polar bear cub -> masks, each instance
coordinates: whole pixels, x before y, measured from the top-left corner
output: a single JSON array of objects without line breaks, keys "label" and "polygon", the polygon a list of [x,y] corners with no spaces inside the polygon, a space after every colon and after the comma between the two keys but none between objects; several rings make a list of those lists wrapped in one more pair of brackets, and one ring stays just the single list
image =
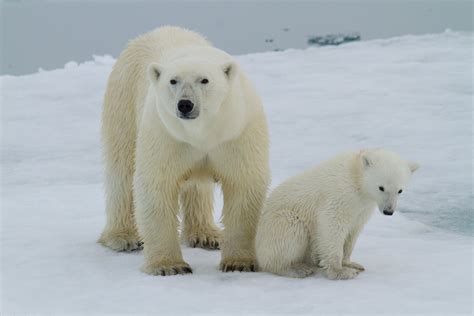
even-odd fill
[{"label": "polar bear cub", "polygon": [[398,197],[404,190],[413,173],[420,166],[416,163],[407,162],[394,153],[386,150],[374,149],[357,152],[345,153],[323,163],[314,169],[303,173],[288,180],[275,189],[266,202],[257,228],[256,245],[257,260],[260,270],[284,276],[299,278],[305,277],[320,269],[330,279],[352,279],[365,267],[349,260],[359,233],[377,206],[384,215],[392,215],[396,208]]}]

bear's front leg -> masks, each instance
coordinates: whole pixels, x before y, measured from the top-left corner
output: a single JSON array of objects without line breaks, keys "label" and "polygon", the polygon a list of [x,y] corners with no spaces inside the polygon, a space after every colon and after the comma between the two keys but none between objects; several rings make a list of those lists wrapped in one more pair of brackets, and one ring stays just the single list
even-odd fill
[{"label": "bear's front leg", "polygon": [[349,234],[346,239],[344,244],[343,255],[342,266],[352,268],[361,271],[365,271],[365,269],[362,265],[357,263],[350,260],[355,244],[359,234],[359,230],[355,230]]},{"label": "bear's front leg", "polygon": [[255,244],[256,227],[266,192],[266,184],[256,182],[252,184],[247,183],[240,183],[223,181],[222,188],[224,197],[223,220],[224,227],[223,244],[221,245],[222,257],[220,265],[220,269],[224,272],[235,271],[256,271]]},{"label": "bear's front leg", "polygon": [[142,267],[143,272],[153,275],[170,275],[192,273],[191,268],[183,259],[180,247],[178,230],[179,192],[187,170],[191,164],[192,152],[189,152],[189,146],[179,143],[167,135],[160,124],[153,107],[149,106],[145,110],[140,129],[137,140],[136,161],[134,180],[135,219],[139,233],[144,243],[144,253],[145,261]]},{"label": "bear's front leg", "polygon": [[268,136],[264,116],[256,116],[239,138],[225,144],[210,155],[210,161],[218,178],[221,182],[224,199],[224,204],[222,216],[222,221],[224,225],[223,237],[221,246],[222,256],[220,267],[222,271],[256,271],[255,241],[256,229],[259,217],[267,191],[270,180],[268,157]]},{"label": "bear's front leg", "polygon": [[190,266],[183,260],[178,237],[178,199],[179,187],[177,182],[164,182],[157,176],[151,179],[152,174],[146,175],[142,174],[136,177],[135,182],[136,206],[136,219],[138,228],[144,242],[144,248],[145,262],[142,268],[143,272],[153,275],[170,275],[192,273]]}]

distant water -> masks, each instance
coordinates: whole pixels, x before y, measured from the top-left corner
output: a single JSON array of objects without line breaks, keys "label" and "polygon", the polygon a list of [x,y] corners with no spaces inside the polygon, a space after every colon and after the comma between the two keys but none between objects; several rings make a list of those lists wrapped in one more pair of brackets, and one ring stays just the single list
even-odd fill
[{"label": "distant water", "polygon": [[179,25],[201,32],[219,47],[233,54],[239,54],[291,48],[305,48],[309,37],[329,34],[358,32],[363,40],[390,37],[406,34],[438,33],[448,28],[455,30],[472,30],[472,2],[468,0],[406,0],[278,1],[137,1],[112,1],[108,0],[82,1],[64,0],[60,1],[6,0],[1,2],[2,8],[2,61],[1,74],[21,75],[36,72],[38,68],[51,69],[62,67],[66,62],[73,60],[79,62],[92,59],[92,55],[110,54],[116,57],[131,38],[161,25]]},{"label": "distant water", "polygon": [[474,208],[473,210],[474,199],[472,195],[460,198],[460,201],[455,202],[448,208],[440,206],[426,209],[414,208],[400,209],[400,212],[407,217],[431,226],[439,228],[443,230],[469,236],[474,236]]}]

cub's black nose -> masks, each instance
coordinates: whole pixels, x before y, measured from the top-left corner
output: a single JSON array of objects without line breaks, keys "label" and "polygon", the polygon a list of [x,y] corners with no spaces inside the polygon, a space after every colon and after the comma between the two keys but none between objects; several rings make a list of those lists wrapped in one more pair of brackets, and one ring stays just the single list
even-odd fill
[{"label": "cub's black nose", "polygon": [[393,212],[385,210],[383,212],[384,215],[388,215],[389,216],[393,215]]},{"label": "cub's black nose", "polygon": [[190,113],[193,109],[194,105],[190,100],[187,100],[183,99],[178,102],[178,109],[182,114],[186,114]]}]

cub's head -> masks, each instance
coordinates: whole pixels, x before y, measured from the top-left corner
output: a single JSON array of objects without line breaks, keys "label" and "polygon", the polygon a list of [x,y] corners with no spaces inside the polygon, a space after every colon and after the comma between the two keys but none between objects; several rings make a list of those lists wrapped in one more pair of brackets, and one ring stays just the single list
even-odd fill
[{"label": "cub's head", "polygon": [[160,100],[159,104],[160,108],[159,111],[180,120],[186,120],[207,119],[216,115],[224,102],[228,95],[237,72],[237,66],[233,61],[221,62],[209,60],[201,61],[190,58],[185,58],[161,65],[154,63],[149,66],[148,71],[148,75],[155,90],[157,96]]},{"label": "cub's head", "polygon": [[419,167],[418,163],[405,161],[395,153],[380,149],[375,150],[364,150],[359,153],[359,162],[362,167],[362,190],[371,198],[375,200],[381,213],[389,216],[393,215],[397,205],[398,197],[402,194],[412,175]]}]

